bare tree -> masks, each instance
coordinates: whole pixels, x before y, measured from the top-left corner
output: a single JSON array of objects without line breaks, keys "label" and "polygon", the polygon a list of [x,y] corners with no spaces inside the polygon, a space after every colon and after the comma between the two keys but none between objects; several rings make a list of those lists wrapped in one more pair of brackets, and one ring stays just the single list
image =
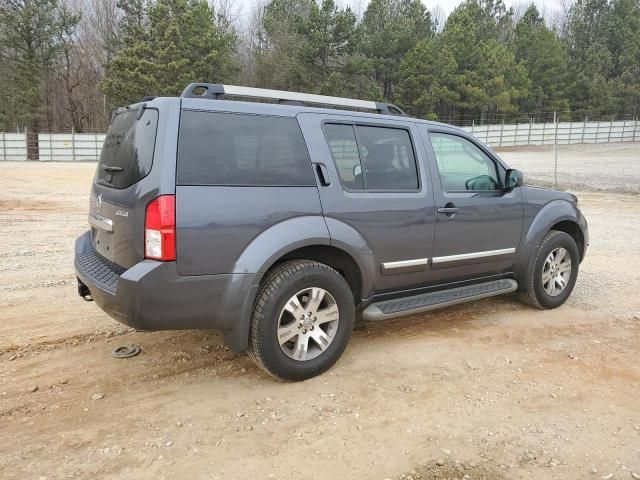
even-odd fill
[{"label": "bare tree", "polygon": [[436,4],[431,11],[431,16],[436,32],[442,32],[446,23],[447,15],[446,13],[440,4]]}]

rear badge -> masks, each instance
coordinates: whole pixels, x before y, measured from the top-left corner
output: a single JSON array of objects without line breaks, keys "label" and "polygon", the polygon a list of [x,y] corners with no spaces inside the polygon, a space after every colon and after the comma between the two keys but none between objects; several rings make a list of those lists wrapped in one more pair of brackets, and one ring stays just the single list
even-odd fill
[{"label": "rear badge", "polygon": [[128,217],[128,211],[118,210],[116,210],[115,213],[117,216]]}]

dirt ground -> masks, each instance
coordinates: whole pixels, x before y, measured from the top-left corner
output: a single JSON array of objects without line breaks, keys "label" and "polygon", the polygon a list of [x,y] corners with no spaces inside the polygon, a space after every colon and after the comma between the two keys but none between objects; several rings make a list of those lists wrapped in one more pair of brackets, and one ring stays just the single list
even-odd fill
[{"label": "dirt ground", "polygon": [[[565,145],[557,146],[557,180],[559,185],[565,188],[631,193],[640,193],[640,142],[626,143]],[[518,168],[524,171],[526,179],[534,179],[551,185],[555,180],[554,176],[555,156],[553,146],[539,147],[508,147],[496,149],[499,153],[512,168]]]},{"label": "dirt ground", "polygon": [[[329,373],[302,383],[281,383],[259,371],[244,355],[236,356],[222,347],[220,334],[202,331],[140,333],[128,330],[76,295],[72,263],[73,239],[86,229],[87,195],[95,165],[2,163],[0,179],[0,479],[116,478],[263,479],[413,478],[434,479],[639,479],[640,471],[640,196],[596,193],[579,193],[580,205],[590,221],[591,245],[569,303],[554,311],[537,311],[523,306],[511,295],[383,323],[359,325],[345,354]],[[142,354],[125,360],[111,358],[111,349],[135,342],[142,346]]]}]

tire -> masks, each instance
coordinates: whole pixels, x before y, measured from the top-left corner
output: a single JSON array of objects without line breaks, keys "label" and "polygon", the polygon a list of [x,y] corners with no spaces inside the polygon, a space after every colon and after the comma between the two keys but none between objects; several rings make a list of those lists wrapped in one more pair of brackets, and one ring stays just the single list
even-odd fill
[{"label": "tire", "polygon": [[[520,293],[520,298],[524,303],[539,309],[550,309],[557,308],[565,302],[574,288],[578,273],[580,260],[578,248],[574,239],[567,233],[551,229],[542,239],[535,250],[527,271],[528,281],[527,290]],[[565,253],[562,262],[553,269],[548,267],[562,255],[562,249]],[[566,272],[565,262],[567,255],[570,259],[570,271]],[[562,272],[563,280],[552,280],[559,277],[552,272]],[[555,254],[552,258],[552,263],[549,263],[551,253]],[[560,287],[564,281],[564,287]]]},{"label": "tire", "polygon": [[[352,291],[343,277],[334,269],[324,264],[308,260],[292,260],[276,265],[264,278],[257,296],[251,322],[248,354],[258,366],[268,373],[282,380],[301,381],[323,373],[335,363],[344,351],[352,333],[355,317],[355,305]],[[307,348],[303,348],[306,340]]]}]

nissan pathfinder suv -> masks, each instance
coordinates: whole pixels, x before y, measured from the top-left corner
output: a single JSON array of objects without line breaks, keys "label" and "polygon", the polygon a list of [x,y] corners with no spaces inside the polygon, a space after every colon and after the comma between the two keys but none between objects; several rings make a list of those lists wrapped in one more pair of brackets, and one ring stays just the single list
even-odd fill
[{"label": "nissan pathfinder suv", "polygon": [[524,185],[522,173],[511,168],[470,134],[456,127],[407,117],[397,106],[369,101],[214,84],[191,84],[179,98],[151,98],[117,110],[113,115],[90,193],[89,230],[75,241],[75,264],[79,294],[122,323],[141,330],[186,329],[220,329],[226,342],[235,352],[247,351],[259,366],[279,379],[300,380],[322,373],[333,365],[347,346],[356,318],[378,321],[515,291],[528,304],[544,310],[561,306],[572,292],[588,243],[587,223],[572,194]]}]

